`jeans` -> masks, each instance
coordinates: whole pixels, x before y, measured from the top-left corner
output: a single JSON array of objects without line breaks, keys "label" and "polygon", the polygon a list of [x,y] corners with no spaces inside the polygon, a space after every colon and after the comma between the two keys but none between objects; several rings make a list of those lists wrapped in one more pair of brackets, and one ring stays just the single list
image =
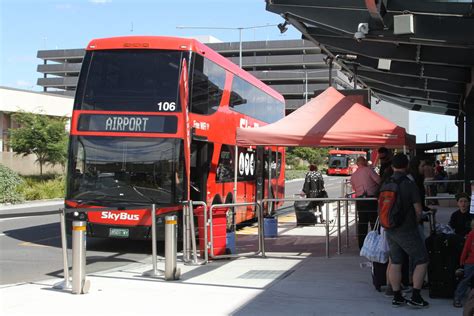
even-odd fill
[{"label": "jeans", "polygon": [[458,285],[455,292],[455,300],[457,300],[461,301],[464,297],[466,293],[467,289],[470,285],[471,278],[474,274],[474,265],[472,264],[465,264],[464,267],[464,277]]}]

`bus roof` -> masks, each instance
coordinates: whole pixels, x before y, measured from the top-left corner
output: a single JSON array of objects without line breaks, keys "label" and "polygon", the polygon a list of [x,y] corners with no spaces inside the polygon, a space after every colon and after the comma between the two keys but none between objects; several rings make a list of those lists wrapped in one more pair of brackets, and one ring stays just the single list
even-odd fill
[{"label": "bus roof", "polygon": [[282,95],[249,73],[245,71],[230,61],[207,46],[196,40],[191,38],[168,37],[162,36],[125,36],[121,37],[117,37],[94,39],[89,43],[86,49],[87,51],[98,50],[125,49],[159,49],[172,50],[193,51],[203,56],[220,65],[227,70],[235,74],[282,102],[286,102]]},{"label": "bus roof", "polygon": [[331,155],[340,154],[350,155],[349,154],[355,155],[354,154],[366,155],[366,153],[365,151],[361,151],[343,150],[329,150],[329,154]]}]

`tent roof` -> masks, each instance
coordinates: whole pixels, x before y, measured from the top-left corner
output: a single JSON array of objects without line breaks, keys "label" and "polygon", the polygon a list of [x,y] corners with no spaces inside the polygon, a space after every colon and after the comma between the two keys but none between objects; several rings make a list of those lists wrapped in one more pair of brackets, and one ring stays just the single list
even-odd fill
[{"label": "tent roof", "polygon": [[237,128],[237,145],[258,145],[291,146],[324,147],[332,146],[343,147],[362,147],[367,148],[384,146],[389,147],[401,147],[409,142],[405,129],[396,125],[390,121],[360,104],[354,103],[335,89],[331,87],[289,115],[274,123],[262,127],[250,128]]}]

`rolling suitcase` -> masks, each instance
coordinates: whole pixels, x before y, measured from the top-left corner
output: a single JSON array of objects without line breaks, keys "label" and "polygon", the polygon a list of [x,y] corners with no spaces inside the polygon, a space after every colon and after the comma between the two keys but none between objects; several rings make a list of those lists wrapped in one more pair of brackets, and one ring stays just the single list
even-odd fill
[{"label": "rolling suitcase", "polygon": [[430,228],[431,234],[425,241],[429,257],[428,270],[428,274],[429,296],[432,298],[453,298],[458,280],[456,279],[455,272],[459,265],[459,260],[464,244],[464,238],[455,234],[436,233],[435,218],[433,214],[430,215]]},{"label": "rolling suitcase", "polygon": [[388,263],[384,263],[372,262],[372,278],[373,284],[376,290],[379,292],[381,291],[381,287],[387,285],[386,274]]},{"label": "rolling suitcase", "polygon": [[317,220],[316,217],[313,212],[312,202],[304,200],[300,200],[302,201],[295,201],[294,203],[295,215],[296,213],[297,226],[305,226],[312,225],[316,224]]}]

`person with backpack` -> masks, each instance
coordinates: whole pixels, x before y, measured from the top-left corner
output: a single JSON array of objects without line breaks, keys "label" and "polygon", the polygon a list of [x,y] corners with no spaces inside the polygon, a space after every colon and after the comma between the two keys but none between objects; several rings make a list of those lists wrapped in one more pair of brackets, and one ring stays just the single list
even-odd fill
[{"label": "person with backpack", "polygon": [[[322,174],[318,170],[316,165],[311,164],[309,167],[309,170],[305,177],[304,185],[302,190],[307,198],[317,198],[322,197],[321,192],[325,191],[324,184],[324,180]],[[323,219],[321,207],[324,203],[318,202],[311,202],[312,206],[318,207],[317,213],[319,213],[321,223],[325,222]]]},{"label": "person with backpack", "polygon": [[[357,169],[351,176],[350,181],[352,188],[355,192],[356,198],[376,197],[380,182],[380,177],[373,169],[368,166],[366,158],[361,156],[356,159]],[[356,201],[356,211],[358,219],[357,229],[359,250],[361,249],[368,231],[368,225],[370,222],[371,228],[374,228],[377,217],[377,201]]]},{"label": "person with backpack", "polygon": [[[381,225],[385,228],[390,251],[391,266],[389,270],[389,279],[394,292],[394,296],[392,302],[392,306],[397,307],[402,306],[406,304],[412,307],[419,308],[429,307],[429,303],[424,300],[420,293],[427,270],[428,254],[421,236],[418,229],[418,224],[421,219],[422,213],[422,205],[419,191],[415,183],[407,178],[408,157],[404,154],[399,153],[394,156],[392,160],[393,175],[383,183],[381,187],[378,201],[379,205],[379,218]],[[402,274],[402,266],[404,253],[408,254],[415,266],[413,273],[413,287],[411,299],[407,299],[403,297],[400,290]]]}]

